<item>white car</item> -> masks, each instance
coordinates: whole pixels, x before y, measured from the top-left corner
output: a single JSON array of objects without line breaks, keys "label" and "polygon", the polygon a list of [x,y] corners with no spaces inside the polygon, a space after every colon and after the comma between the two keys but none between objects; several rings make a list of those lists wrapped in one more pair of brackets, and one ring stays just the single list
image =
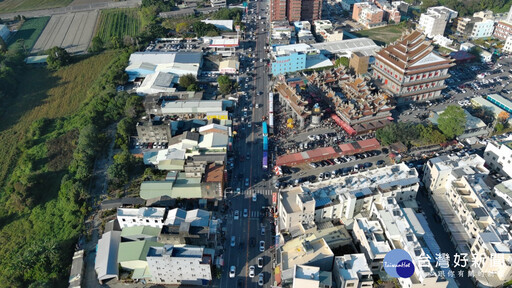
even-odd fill
[{"label": "white car", "polygon": [[258,259],[258,268],[263,268],[263,259],[264,258],[260,257]]},{"label": "white car", "polygon": [[259,246],[259,250],[260,252],[264,252],[265,250],[265,243],[264,241],[260,241]]},{"label": "white car", "polygon": [[250,266],[249,269],[249,277],[252,278],[255,276],[255,268],[254,266]]},{"label": "white car", "polygon": [[230,278],[234,278],[235,276],[236,268],[235,266],[231,266],[230,268],[229,275]]},{"label": "white car", "polygon": [[243,217],[246,218],[248,217],[248,211],[249,210],[245,209],[243,211]]},{"label": "white car", "polygon": [[237,210],[235,210],[234,215],[234,220],[239,220],[239,211]]},{"label": "white car", "polygon": [[252,197],[252,201],[255,202],[257,201],[257,194],[255,193],[253,193]]}]

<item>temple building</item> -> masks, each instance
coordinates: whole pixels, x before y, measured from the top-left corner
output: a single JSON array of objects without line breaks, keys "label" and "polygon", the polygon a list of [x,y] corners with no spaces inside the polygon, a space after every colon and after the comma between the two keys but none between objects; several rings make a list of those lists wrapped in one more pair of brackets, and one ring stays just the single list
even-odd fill
[{"label": "temple building", "polygon": [[443,57],[434,52],[431,41],[425,40],[425,35],[417,31],[413,31],[400,39],[377,52],[375,58],[375,63],[372,65],[373,69],[373,77],[377,86],[391,95],[395,96],[398,104],[402,104],[410,102],[423,101],[441,97],[441,90],[446,89],[445,80],[450,77],[448,69],[454,65],[453,59]]}]

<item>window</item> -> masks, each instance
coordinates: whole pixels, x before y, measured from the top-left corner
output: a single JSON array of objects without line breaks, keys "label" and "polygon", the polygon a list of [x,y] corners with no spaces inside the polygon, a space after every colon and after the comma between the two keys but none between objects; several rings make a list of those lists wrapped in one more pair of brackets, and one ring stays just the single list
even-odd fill
[{"label": "window", "polygon": [[149,221],[150,220],[146,219],[146,223],[149,223]]},{"label": "window", "polygon": [[354,287],[354,283],[347,283],[346,287]]}]

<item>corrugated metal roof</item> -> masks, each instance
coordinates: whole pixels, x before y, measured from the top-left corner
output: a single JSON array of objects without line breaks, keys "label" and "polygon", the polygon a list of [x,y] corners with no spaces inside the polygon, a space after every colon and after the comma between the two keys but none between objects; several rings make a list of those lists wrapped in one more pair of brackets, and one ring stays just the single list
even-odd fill
[{"label": "corrugated metal roof", "polygon": [[372,138],[370,139],[358,141],[359,146],[364,149],[366,149],[370,147],[372,147],[372,149],[377,149],[380,147],[380,143],[374,138]]},{"label": "corrugated metal roof", "polygon": [[97,274],[99,280],[105,280],[113,278],[118,277],[118,251],[120,243],[121,237],[121,231],[110,231],[103,234],[101,239],[98,242],[95,260],[95,270]]},{"label": "corrugated metal roof", "polygon": [[332,147],[322,147],[324,148],[320,148],[308,151],[307,152],[310,158],[324,157],[328,157],[332,156],[332,157],[336,156],[336,153]]},{"label": "corrugated metal roof", "polygon": [[160,233],[161,228],[146,226],[134,226],[130,227],[124,227],[121,233],[121,236],[124,237],[135,235],[139,235],[158,236]]},{"label": "corrugated metal roof", "polygon": [[142,241],[138,241],[124,242],[119,244],[118,263],[122,264],[123,262],[127,262],[131,261],[140,260],[145,261],[148,252],[150,247],[163,247],[164,244],[153,241],[144,240]]}]

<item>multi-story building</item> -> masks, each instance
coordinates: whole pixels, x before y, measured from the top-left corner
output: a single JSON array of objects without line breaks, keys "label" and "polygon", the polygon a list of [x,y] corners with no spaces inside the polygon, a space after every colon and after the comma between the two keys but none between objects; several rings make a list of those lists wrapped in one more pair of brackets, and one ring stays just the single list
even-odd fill
[{"label": "multi-story building", "polygon": [[480,21],[475,22],[472,30],[470,36],[470,38],[474,39],[491,37],[493,35],[494,29],[494,25],[495,23],[493,19],[483,19]]},{"label": "multi-story building", "polygon": [[451,14],[444,13],[444,10],[437,10],[429,9],[426,13],[422,13],[420,17],[419,24],[419,29],[424,33],[430,38],[432,38],[437,35],[443,35],[445,29],[448,22],[449,16]]},{"label": "multi-story building", "polygon": [[445,14],[448,16],[448,22],[450,22],[458,16],[458,12],[454,10],[448,8],[444,6],[434,6],[436,7],[431,7],[427,8],[427,13],[432,12],[440,13]]},{"label": "multi-story building", "polygon": [[494,30],[493,37],[498,39],[504,41],[506,40],[508,36],[512,35],[512,24],[504,21],[499,21],[496,25]]},{"label": "multi-story building", "polygon": [[467,253],[472,264],[471,269],[474,273],[475,280],[485,286],[496,287],[509,280],[512,275],[512,257],[511,242],[512,236],[509,231],[509,215],[503,208],[500,202],[495,200],[499,195],[494,195],[485,180],[489,172],[484,166],[484,159],[477,155],[470,155],[465,157],[445,156],[430,159],[425,166],[425,186],[429,189],[436,208],[443,221],[443,226],[450,231],[451,239],[454,243],[459,253]]},{"label": "multi-story building", "polygon": [[392,250],[390,244],[386,238],[380,222],[376,220],[370,220],[367,218],[356,218],[353,224],[353,229],[352,234],[356,244],[364,254],[369,265],[372,271],[376,273],[383,269],[383,260],[386,254]]},{"label": "multi-story building", "polygon": [[182,246],[178,247],[170,245],[166,245],[163,247],[151,247],[148,252],[146,259],[148,265],[148,269],[151,275],[151,282],[160,284],[189,285],[200,286],[207,285],[212,278],[211,271],[211,257],[203,254],[203,248],[191,246]]},{"label": "multi-story building", "polygon": [[405,216],[403,211],[397,203],[395,199],[391,198],[382,198],[380,202],[375,202],[372,206],[372,217],[376,218],[381,223],[385,236],[388,240],[392,249],[401,249],[406,251],[410,256],[414,266],[419,268],[414,270],[414,274],[410,277],[406,278],[398,278],[401,287],[407,287],[416,288],[425,287],[446,288],[449,283],[444,277],[438,276],[429,260],[429,256],[422,245],[418,240],[411,226]]},{"label": "multi-story building", "polygon": [[355,74],[357,75],[366,74],[368,71],[369,63],[369,59],[370,57],[356,51],[356,52],[352,53],[351,57],[350,58],[349,67],[353,69]]},{"label": "multi-story building", "polygon": [[270,21],[279,21],[288,20],[289,22],[302,21],[311,21],[321,19],[322,4],[322,0],[272,0],[270,5],[271,9],[270,15],[271,17]]},{"label": "multi-story building", "polygon": [[379,8],[383,10],[383,21],[385,21],[389,23],[399,23],[401,19],[401,15],[399,10],[391,5],[388,0],[374,0],[375,5]]},{"label": "multi-story building", "polygon": [[164,221],[166,212],[166,208],[144,207],[140,208],[117,208],[117,218],[121,228],[137,226],[146,226],[162,228],[164,224]]},{"label": "multi-story building", "polygon": [[210,0],[211,6],[214,7],[226,7],[227,1],[225,0]]},{"label": "multi-story building", "polygon": [[507,140],[505,141],[492,141],[487,144],[485,151],[483,156],[487,165],[493,170],[497,171],[501,174],[512,178],[512,140]]},{"label": "multi-story building", "polygon": [[357,22],[358,22],[367,28],[373,28],[385,25],[385,22],[383,22],[383,18],[384,14],[383,10],[371,3],[363,2],[361,3],[357,3],[353,5],[352,19]]},{"label": "multi-story building", "polygon": [[[398,201],[402,201],[415,199],[419,186],[418,174],[416,170],[402,163],[395,165],[383,167],[373,170],[315,183],[305,184],[296,189],[303,191],[303,197],[312,197],[312,208],[307,210],[309,215],[307,219],[313,218],[315,223],[321,223],[339,219],[344,220],[352,219],[355,215],[369,211],[372,202],[376,199],[383,197],[396,197]],[[313,216],[310,211],[314,211]]]},{"label": "multi-story building", "polygon": [[168,143],[172,137],[171,132],[171,126],[170,122],[163,121],[163,117],[156,116],[148,121],[141,121],[137,122],[136,127],[137,134],[139,142],[147,143],[152,142],[163,142]]},{"label": "multi-story building", "polygon": [[280,224],[279,226],[281,230],[288,231],[296,229],[303,230],[307,230],[311,227],[315,226],[314,220],[315,210],[315,201],[311,195],[303,193],[299,188],[288,192],[280,193],[279,196],[279,216]]},{"label": "multi-story building", "polygon": [[508,35],[505,41],[505,43],[503,49],[504,52],[508,53],[512,53],[512,35]]},{"label": "multi-story building", "polygon": [[425,41],[425,35],[418,31],[414,31],[394,43],[387,46],[376,53],[375,62],[373,65],[373,77],[376,81],[376,84],[389,93],[397,98],[399,104],[414,101],[422,101],[441,97],[441,90],[447,87],[444,84],[445,80],[451,76],[448,73],[448,69],[453,66],[453,60],[439,55],[433,51],[433,47],[430,41]]},{"label": "multi-story building", "polygon": [[303,265],[295,265],[293,271],[293,275],[292,284],[291,288],[320,288],[318,287],[327,288],[331,288],[331,282],[330,272],[326,271],[320,271],[320,268],[311,266]]},{"label": "multi-story building", "polygon": [[295,265],[306,265],[320,268],[321,271],[332,271],[332,269],[334,254],[323,238],[319,238],[311,241],[298,237],[287,242],[279,248],[281,262],[282,275],[289,274],[291,277]]},{"label": "multi-story building", "polygon": [[333,277],[336,283],[336,288],[347,288],[351,287],[364,288],[371,288],[373,285],[372,272],[369,268],[364,254],[346,254],[344,255],[335,257],[334,262],[333,273]]},{"label": "multi-story building", "polygon": [[359,3],[364,1],[362,0],[342,0],[341,2],[341,6],[344,11],[352,12],[354,4]]}]

